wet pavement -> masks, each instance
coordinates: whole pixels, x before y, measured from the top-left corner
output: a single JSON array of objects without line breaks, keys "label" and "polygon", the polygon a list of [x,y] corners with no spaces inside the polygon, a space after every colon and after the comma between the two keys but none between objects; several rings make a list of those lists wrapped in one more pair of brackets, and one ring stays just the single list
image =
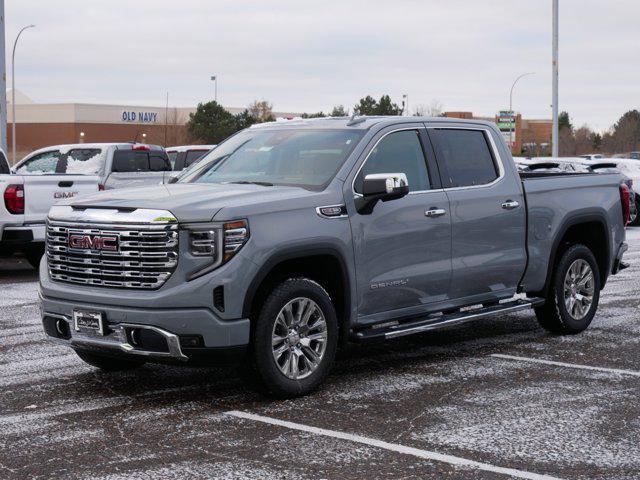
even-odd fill
[{"label": "wet pavement", "polygon": [[125,373],[103,373],[81,362],[72,351],[45,341],[39,321],[36,274],[22,261],[0,259],[0,478],[101,478],[108,479],[197,478],[251,479],[256,478],[497,478],[640,479],[640,229],[629,230],[628,269],[611,279],[602,295],[600,310],[589,331],[574,337],[553,337],[540,328],[531,312],[507,315],[370,347],[354,347],[342,353],[323,388],[306,398],[283,401],[270,400],[246,388],[233,369],[200,369],[150,365]]}]

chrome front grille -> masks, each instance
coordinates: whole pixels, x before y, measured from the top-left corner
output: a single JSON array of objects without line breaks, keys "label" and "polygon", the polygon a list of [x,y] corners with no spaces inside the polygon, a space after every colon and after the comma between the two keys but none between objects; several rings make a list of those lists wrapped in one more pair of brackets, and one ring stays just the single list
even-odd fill
[{"label": "chrome front grille", "polygon": [[[48,220],[47,224],[46,241],[46,252],[51,279],[62,282],[95,286],[134,289],[156,289],[163,285],[175,270],[178,260],[178,224],[143,225],[83,224]],[[69,236],[77,236],[118,238],[118,247],[116,251],[100,250],[89,248],[72,248]]]}]

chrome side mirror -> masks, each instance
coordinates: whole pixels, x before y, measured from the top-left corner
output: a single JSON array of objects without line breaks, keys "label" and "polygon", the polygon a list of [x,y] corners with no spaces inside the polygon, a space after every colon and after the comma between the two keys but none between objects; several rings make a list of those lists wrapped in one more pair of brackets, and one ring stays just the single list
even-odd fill
[{"label": "chrome side mirror", "polygon": [[378,174],[369,174],[364,178],[362,190],[362,197],[356,198],[356,208],[360,214],[370,214],[378,201],[384,202],[401,198],[405,196],[409,193],[409,184],[405,173],[382,173]]}]

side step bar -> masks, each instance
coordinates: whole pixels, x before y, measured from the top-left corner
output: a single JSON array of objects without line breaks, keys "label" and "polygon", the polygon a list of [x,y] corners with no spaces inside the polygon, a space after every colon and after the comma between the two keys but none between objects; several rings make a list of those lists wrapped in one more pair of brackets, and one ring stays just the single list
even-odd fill
[{"label": "side step bar", "polygon": [[358,343],[391,339],[438,329],[492,316],[524,310],[543,305],[545,300],[541,298],[528,298],[515,300],[486,307],[481,307],[449,314],[435,314],[401,323],[377,327],[375,326],[365,329],[352,332],[352,340]]}]

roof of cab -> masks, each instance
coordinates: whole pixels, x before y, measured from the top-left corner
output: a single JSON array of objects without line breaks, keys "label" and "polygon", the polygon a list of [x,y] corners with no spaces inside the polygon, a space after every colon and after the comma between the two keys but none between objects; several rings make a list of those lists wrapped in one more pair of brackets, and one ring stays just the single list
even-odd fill
[{"label": "roof of cab", "polygon": [[445,117],[422,117],[414,116],[410,117],[402,116],[354,116],[350,117],[334,117],[281,119],[271,122],[266,122],[252,125],[249,129],[288,128],[325,128],[329,129],[336,128],[350,128],[362,130],[366,130],[376,125],[386,124],[411,123],[432,123],[473,124],[492,127],[495,127],[495,123],[489,121],[479,120],[473,120]]},{"label": "roof of cab", "polygon": [[18,162],[19,163],[31,156],[53,150],[58,150],[61,152],[65,153],[72,149],[101,149],[113,146],[120,147],[120,148],[128,146],[132,147],[135,145],[145,145],[152,150],[162,150],[163,148],[157,145],[143,144],[124,142],[107,142],[103,143],[89,143],[67,144],[53,145],[40,148],[29,153]]},{"label": "roof of cab", "polygon": [[168,152],[182,152],[192,150],[210,150],[217,146],[214,144],[210,145],[190,145],[172,146],[164,148]]}]

